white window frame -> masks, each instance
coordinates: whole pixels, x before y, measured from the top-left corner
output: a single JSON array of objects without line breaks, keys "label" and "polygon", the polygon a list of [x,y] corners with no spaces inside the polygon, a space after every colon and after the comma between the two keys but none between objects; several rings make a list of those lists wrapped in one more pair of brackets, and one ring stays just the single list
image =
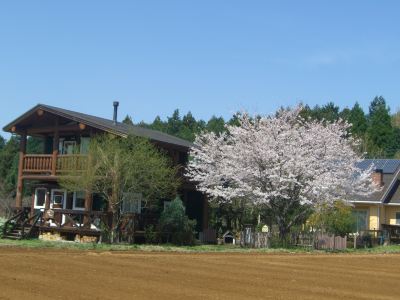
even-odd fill
[{"label": "white window frame", "polygon": [[[362,230],[369,230],[370,226],[369,228],[370,216],[370,212],[368,208],[364,208],[360,209],[354,209],[355,212],[361,212],[366,213],[366,229],[360,229]],[[358,223],[358,220],[355,221]],[[358,224],[355,225],[358,227]],[[359,231],[359,228],[357,228],[358,229]]]},{"label": "white window frame", "polygon": [[62,192],[64,193],[63,198],[62,208],[65,209],[66,205],[67,195],[67,191],[63,189],[52,189],[51,192],[50,204],[50,208],[53,208],[54,200],[54,193],[57,192]]},{"label": "white window frame", "polygon": [[[39,187],[41,188],[37,188],[35,189],[34,204],[34,209],[44,209],[46,204],[46,199],[48,191],[47,188]],[[45,190],[45,200],[43,204],[43,206],[41,206],[37,205],[38,190]]]},{"label": "white window frame", "polygon": [[396,225],[400,225],[400,219],[397,218],[397,215],[400,214],[400,211],[396,211],[395,214],[395,223]]},{"label": "white window frame", "polygon": [[[72,203],[73,210],[83,210],[81,211],[85,210],[85,203],[84,201],[84,206],[82,207],[77,207],[76,205],[77,193],[79,192],[74,192],[73,195],[73,205]],[[84,200],[86,196],[85,192],[81,192],[84,194]]]}]

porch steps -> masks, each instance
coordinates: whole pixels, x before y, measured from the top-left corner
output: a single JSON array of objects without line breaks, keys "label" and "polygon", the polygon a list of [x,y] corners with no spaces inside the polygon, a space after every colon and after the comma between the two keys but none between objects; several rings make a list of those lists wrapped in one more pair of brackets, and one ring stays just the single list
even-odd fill
[{"label": "porch steps", "polygon": [[[22,239],[22,227],[21,225],[17,225],[10,231],[6,232],[6,234],[1,238],[6,239],[18,240]],[[30,230],[31,226],[30,225],[26,225],[24,229],[24,233],[27,234]]]}]

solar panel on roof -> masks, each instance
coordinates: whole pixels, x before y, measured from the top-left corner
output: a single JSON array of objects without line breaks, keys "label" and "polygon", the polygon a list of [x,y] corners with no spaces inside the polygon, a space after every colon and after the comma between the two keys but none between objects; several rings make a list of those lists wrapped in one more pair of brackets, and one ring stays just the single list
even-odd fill
[{"label": "solar panel on roof", "polygon": [[387,162],[384,168],[384,173],[393,173],[397,170],[400,165],[400,160],[387,160]]},{"label": "solar panel on roof", "polygon": [[368,168],[372,165],[370,164],[374,164],[374,169],[378,169],[382,170],[383,173],[387,174],[391,174],[395,173],[398,169],[400,165],[400,160],[398,159],[365,159],[357,164],[357,167],[363,170],[369,169]]}]

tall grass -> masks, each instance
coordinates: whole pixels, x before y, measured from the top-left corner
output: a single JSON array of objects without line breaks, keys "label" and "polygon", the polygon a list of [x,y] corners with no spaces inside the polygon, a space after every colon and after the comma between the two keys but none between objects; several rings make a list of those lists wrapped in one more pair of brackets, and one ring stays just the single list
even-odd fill
[{"label": "tall grass", "polygon": [[4,224],[6,221],[6,219],[2,217],[0,217],[0,238],[2,238],[3,232],[3,228]]},{"label": "tall grass", "polygon": [[26,240],[20,240],[16,241],[12,240],[4,240],[0,239],[0,248],[5,247],[31,248],[44,249],[48,248],[59,249],[66,249],[86,251],[133,251],[156,252],[170,252],[193,253],[266,253],[287,254],[304,253],[325,254],[329,253],[334,254],[346,254],[375,254],[400,253],[400,245],[382,246],[373,248],[361,249],[349,249],[338,251],[304,249],[299,247],[286,249],[282,248],[268,248],[260,249],[242,248],[238,246],[226,245],[209,245],[187,246],[177,246],[169,244],[156,245],[120,244],[106,244],[84,243],[49,241],[44,241],[36,239]]}]

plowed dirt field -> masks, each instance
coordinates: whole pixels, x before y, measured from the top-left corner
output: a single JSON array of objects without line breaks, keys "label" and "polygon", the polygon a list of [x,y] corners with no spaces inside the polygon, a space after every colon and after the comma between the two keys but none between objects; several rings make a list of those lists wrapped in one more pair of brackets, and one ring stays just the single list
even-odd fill
[{"label": "plowed dirt field", "polygon": [[220,253],[196,253],[102,252],[8,248],[0,248],[0,299],[170,299],[400,299],[400,255],[300,254]]}]

